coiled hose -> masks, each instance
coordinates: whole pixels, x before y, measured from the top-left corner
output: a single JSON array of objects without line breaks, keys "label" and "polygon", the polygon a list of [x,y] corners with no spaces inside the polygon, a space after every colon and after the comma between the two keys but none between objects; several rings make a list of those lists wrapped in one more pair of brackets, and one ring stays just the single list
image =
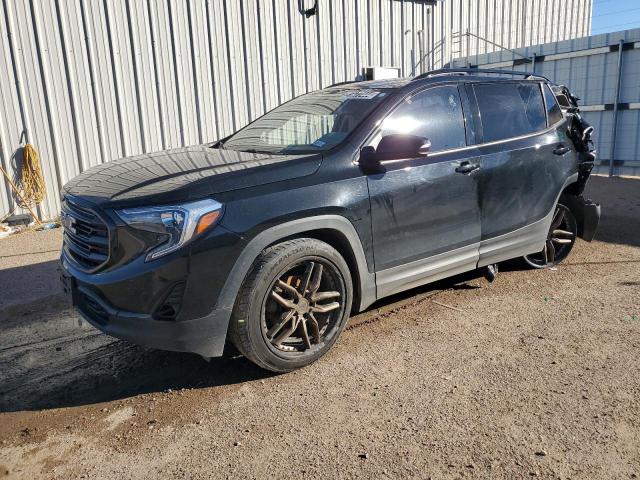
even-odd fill
[{"label": "coiled hose", "polygon": [[[15,184],[7,172],[0,166],[0,170],[14,191],[18,200],[18,205],[29,210],[36,223],[40,226],[41,222],[33,208],[43,201],[46,195],[46,184],[43,176],[38,153],[32,145],[27,143],[23,149],[23,159],[20,178],[19,182],[20,188]],[[12,213],[2,218],[3,220]]]},{"label": "coiled hose", "polygon": [[20,185],[22,189],[21,206],[25,207],[38,205],[45,199],[46,193],[46,184],[43,175],[38,153],[32,145],[27,143],[23,149],[23,159],[20,180]]}]

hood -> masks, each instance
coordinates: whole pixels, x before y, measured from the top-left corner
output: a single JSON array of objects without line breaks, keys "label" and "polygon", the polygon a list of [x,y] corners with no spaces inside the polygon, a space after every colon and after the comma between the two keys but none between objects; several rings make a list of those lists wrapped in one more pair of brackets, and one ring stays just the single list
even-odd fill
[{"label": "hood", "polygon": [[64,186],[63,193],[78,196],[97,205],[108,203],[126,204],[131,202],[164,203],[197,199],[208,195],[302,177],[317,172],[323,156],[316,154],[292,155],[281,155],[259,154],[212,148],[208,145],[198,145],[123,158],[96,166],[74,178]]}]

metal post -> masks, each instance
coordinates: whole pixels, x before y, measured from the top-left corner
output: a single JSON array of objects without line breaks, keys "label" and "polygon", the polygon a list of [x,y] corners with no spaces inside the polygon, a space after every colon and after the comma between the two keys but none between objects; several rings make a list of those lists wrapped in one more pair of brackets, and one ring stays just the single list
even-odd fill
[{"label": "metal post", "polygon": [[467,67],[471,67],[470,57],[471,59],[470,46],[470,33],[468,28],[466,31],[466,53]]},{"label": "metal post", "polygon": [[532,63],[532,67],[531,72],[534,73],[535,73],[536,59],[536,54],[537,53],[533,52],[531,60]]},{"label": "metal post", "polygon": [[415,77],[416,73],[416,69],[415,50],[413,49],[412,48],[410,52],[411,56],[411,67],[412,65],[411,77]]},{"label": "metal post", "polygon": [[[417,32],[419,44],[418,46],[419,50],[419,57],[421,61],[424,57],[424,41],[423,37],[424,33],[423,29]],[[423,71],[422,65],[419,72],[422,73]],[[415,73],[415,66],[414,68],[414,75]]]},{"label": "metal post", "polygon": [[611,146],[609,164],[609,177],[613,177],[613,167],[615,155],[617,128],[618,108],[622,74],[623,52],[624,41],[622,38],[619,42],[617,74],[617,81],[615,93],[613,116],[613,122],[611,140]]}]

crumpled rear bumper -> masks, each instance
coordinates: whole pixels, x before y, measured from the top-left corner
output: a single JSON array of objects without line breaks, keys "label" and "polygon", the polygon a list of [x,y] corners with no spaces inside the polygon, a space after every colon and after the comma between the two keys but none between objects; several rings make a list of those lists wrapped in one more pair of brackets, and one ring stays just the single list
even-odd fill
[{"label": "crumpled rear bumper", "polygon": [[583,197],[579,197],[580,203],[580,210],[578,215],[582,217],[578,219],[578,236],[587,241],[592,241],[596,233],[600,218],[601,212],[601,206],[589,199],[584,199]]}]

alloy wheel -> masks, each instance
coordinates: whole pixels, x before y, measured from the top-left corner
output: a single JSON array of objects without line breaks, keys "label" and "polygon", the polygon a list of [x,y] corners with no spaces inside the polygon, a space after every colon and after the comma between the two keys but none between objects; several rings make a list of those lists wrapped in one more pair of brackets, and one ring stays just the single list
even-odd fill
[{"label": "alloy wheel", "polygon": [[344,282],[337,268],[330,263],[320,259],[316,258],[303,261],[288,269],[276,279],[269,290],[263,306],[262,325],[263,336],[270,347],[281,353],[290,354],[308,353],[319,348],[335,333],[343,313],[343,305],[345,294]]},{"label": "alloy wheel", "polygon": [[526,263],[535,268],[544,268],[552,266],[561,262],[568,256],[575,243],[577,235],[577,224],[575,218],[569,208],[559,203],[556,208],[543,250],[537,253],[528,255],[524,257]]}]

